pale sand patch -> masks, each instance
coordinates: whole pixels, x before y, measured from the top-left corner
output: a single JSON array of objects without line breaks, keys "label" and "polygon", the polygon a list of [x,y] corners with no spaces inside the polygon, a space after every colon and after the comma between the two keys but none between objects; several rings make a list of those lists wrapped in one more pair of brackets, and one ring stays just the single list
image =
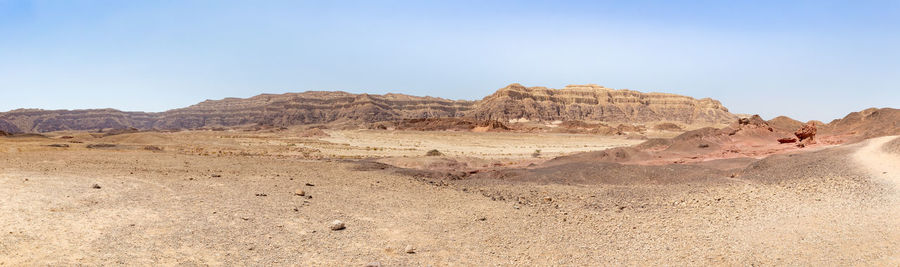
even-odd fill
[{"label": "pale sand patch", "polygon": [[900,155],[886,152],[883,148],[885,144],[900,136],[886,136],[868,140],[866,145],[858,150],[854,155],[854,159],[868,171],[873,177],[893,184],[900,191]]}]

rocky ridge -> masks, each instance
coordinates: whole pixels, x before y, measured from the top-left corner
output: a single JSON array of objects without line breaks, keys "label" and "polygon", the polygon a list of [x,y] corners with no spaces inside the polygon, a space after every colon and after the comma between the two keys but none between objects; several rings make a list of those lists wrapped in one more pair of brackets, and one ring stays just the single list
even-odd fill
[{"label": "rocky ridge", "polygon": [[551,89],[543,87],[525,87],[519,84],[512,84],[479,101],[453,100],[431,97],[422,97],[399,94],[355,94],[338,91],[313,91],[300,93],[264,94],[244,99],[232,98],[209,100],[187,107],[157,113],[127,112],[111,109],[71,110],[52,110],[22,109],[0,113],[0,131],[12,133],[133,128],[140,129],[194,129],[251,125],[285,126],[311,124],[342,123],[353,124],[432,118],[463,118],[481,121],[537,120],[542,121],[597,121],[638,123],[668,121],[684,123],[727,123],[737,118],[717,101],[707,98],[698,100],[690,97],[663,93],[645,93],[629,90],[617,90],[595,85],[570,85],[563,89]]}]

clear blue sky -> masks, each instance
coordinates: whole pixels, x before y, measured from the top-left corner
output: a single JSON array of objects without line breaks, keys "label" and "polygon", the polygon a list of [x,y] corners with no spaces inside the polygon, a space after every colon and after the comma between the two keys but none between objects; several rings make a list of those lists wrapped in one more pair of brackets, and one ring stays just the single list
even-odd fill
[{"label": "clear blue sky", "polygon": [[157,111],[186,106],[205,100],[311,90],[338,90],[374,93],[392,92],[460,99],[479,99],[510,83],[559,88],[567,84],[595,83],[609,87],[674,93],[719,99],[735,113],[758,113],[767,118],[783,114],[802,120],[815,119],[827,121],[869,107],[900,107],[900,1],[442,1],[78,1],[32,1],[0,0],[0,111],[21,108],[69,109],[108,107],[132,111]]}]

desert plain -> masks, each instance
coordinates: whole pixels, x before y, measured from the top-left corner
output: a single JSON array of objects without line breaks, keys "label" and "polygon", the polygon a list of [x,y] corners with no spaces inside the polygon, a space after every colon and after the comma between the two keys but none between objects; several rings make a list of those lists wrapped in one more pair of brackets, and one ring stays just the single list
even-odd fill
[{"label": "desert plain", "polygon": [[[305,266],[670,265],[900,265],[900,138],[889,136],[811,148],[715,165],[716,160],[675,164],[642,163],[601,165],[592,178],[584,176],[599,165],[564,165],[564,170],[552,169],[560,156],[638,145],[645,141],[627,137],[561,133],[309,129],[299,127],[274,130],[211,130],[130,132],[110,135],[84,131],[68,131],[0,137],[0,265],[290,265]],[[342,221],[344,229],[332,230],[334,220]],[[434,148],[440,155],[425,156]]]}]

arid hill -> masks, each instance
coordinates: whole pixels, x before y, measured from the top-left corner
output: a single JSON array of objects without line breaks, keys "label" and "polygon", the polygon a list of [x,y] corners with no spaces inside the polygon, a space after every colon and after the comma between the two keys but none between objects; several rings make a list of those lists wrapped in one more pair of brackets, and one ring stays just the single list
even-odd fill
[{"label": "arid hill", "polygon": [[63,130],[85,130],[131,128],[144,129],[190,129],[256,125],[285,126],[311,124],[343,123],[352,124],[431,118],[465,118],[477,121],[506,121],[520,119],[550,121],[600,121],[630,123],[657,122],[668,121],[686,123],[728,123],[737,118],[717,101],[708,98],[699,100],[684,96],[660,93],[644,93],[628,90],[616,90],[594,85],[568,86],[564,89],[550,89],[543,87],[527,87],[517,84],[512,84],[479,101],[454,100],[398,94],[373,95],[341,92],[313,91],[301,93],[265,94],[244,99],[228,98],[221,100],[208,100],[188,107],[157,113],[127,112],[111,109],[73,110],[51,110],[23,109],[0,113],[0,130],[8,132],[45,132]]},{"label": "arid hill", "polygon": [[804,123],[793,119],[789,117],[785,116],[779,116],[767,121],[768,124],[775,129],[788,132],[793,131],[800,128]]},{"label": "arid hill", "polygon": [[622,122],[648,122],[671,121],[687,123],[729,123],[738,117],[732,114],[718,101],[709,98],[699,99],[679,95],[663,93],[644,93],[625,89],[617,90],[595,85],[570,85],[562,89],[554,89],[543,87],[526,87],[519,84],[512,84],[479,101],[470,115],[479,119],[491,119],[503,121],[520,119],[549,121],[556,120],[572,120]]},{"label": "arid hill", "polygon": [[827,135],[847,135],[852,136],[849,141],[857,141],[869,138],[892,135],[900,135],[900,109],[886,108],[870,108],[865,110],[851,113],[843,118],[834,120],[823,127],[822,132]]}]

